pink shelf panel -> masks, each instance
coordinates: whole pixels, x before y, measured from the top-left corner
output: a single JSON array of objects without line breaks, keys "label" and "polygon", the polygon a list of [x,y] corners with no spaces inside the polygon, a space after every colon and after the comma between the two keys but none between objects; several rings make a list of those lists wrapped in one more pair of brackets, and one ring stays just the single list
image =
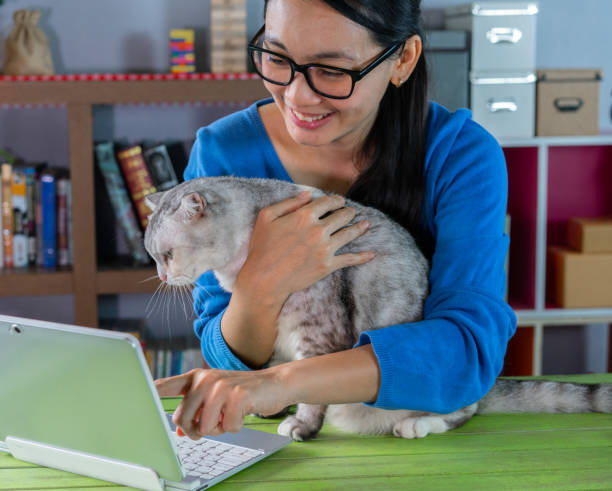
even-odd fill
[{"label": "pink shelf panel", "polygon": [[594,217],[612,215],[612,146],[577,146],[573,147],[549,147],[548,200],[547,246],[553,245],[562,246],[566,245],[567,221],[573,217]]},{"label": "pink shelf panel", "polygon": [[511,239],[509,263],[509,304],[523,308],[535,308],[535,269],[537,190],[537,165],[538,149],[534,147],[518,147],[514,148],[504,148],[507,163],[509,187],[508,204],[508,212],[511,217],[510,235]]}]

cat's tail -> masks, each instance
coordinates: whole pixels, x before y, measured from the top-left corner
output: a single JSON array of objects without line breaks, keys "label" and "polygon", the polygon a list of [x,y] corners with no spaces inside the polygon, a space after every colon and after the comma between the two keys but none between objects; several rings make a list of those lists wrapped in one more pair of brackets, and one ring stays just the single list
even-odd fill
[{"label": "cat's tail", "polygon": [[479,401],[477,413],[584,413],[593,412],[612,413],[612,384],[580,384],[539,380],[524,380],[498,379],[486,396]]}]

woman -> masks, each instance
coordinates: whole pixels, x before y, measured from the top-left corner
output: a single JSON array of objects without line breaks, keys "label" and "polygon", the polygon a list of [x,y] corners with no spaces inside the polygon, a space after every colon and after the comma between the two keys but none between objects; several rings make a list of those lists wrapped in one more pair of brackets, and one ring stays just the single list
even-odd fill
[{"label": "woman", "polygon": [[[195,289],[196,328],[208,365],[224,370],[200,370],[156,382],[160,395],[186,395],[173,417],[182,432],[191,437],[239,430],[247,413],[272,414],[295,402],[318,404],[361,402],[388,409],[408,409],[447,413],[476,401],[486,394],[500,371],[507,343],[517,327],[515,316],[503,299],[505,280],[503,266],[509,241],[502,231],[508,190],[504,156],[496,141],[462,110],[452,114],[437,104],[426,103],[426,66],[421,51],[420,0],[267,0],[265,10],[265,27],[251,44],[250,52],[272,97],[199,130],[185,178],[227,174],[284,179],[325,189],[381,209],[409,230],[431,262],[430,291],[421,322],[391,326],[362,334],[354,349],[259,370],[270,359],[276,334],[275,320],[287,296],[310,285],[337,269],[370,261],[370,253],[334,255],[339,248],[365,231],[368,224],[358,223],[333,236],[354,218],[338,196],[309,201],[304,195],[263,209],[257,220],[246,261],[239,274],[231,296],[223,292],[211,272],[201,276]],[[326,221],[317,218],[332,211]]]}]

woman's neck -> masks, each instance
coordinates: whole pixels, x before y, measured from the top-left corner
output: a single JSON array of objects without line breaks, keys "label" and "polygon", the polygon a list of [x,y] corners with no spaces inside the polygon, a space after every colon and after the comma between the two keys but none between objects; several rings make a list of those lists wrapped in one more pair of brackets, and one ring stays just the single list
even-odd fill
[{"label": "woman's neck", "polygon": [[358,176],[359,172],[355,164],[355,145],[343,142],[322,146],[310,146],[302,145],[294,141],[286,130],[285,124],[275,104],[268,104],[259,108],[260,115],[270,139],[283,166],[294,182],[313,186],[328,191],[341,194],[345,194]]}]

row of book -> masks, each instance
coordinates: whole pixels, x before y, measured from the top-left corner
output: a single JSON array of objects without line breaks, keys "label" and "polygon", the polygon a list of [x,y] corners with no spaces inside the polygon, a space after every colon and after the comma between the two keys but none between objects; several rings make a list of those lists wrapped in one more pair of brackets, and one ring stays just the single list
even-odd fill
[{"label": "row of book", "polygon": [[68,266],[72,264],[71,189],[69,174],[66,169],[48,168],[46,164],[29,165],[20,163],[16,164],[5,162],[1,167],[0,202],[2,206],[1,226],[2,232],[2,245],[0,249],[0,268],[20,268],[35,266],[54,269],[58,266]]},{"label": "row of book", "polygon": [[147,225],[150,211],[145,202],[146,196],[155,192],[168,190],[182,181],[182,175],[186,162],[186,156],[181,143],[163,143],[152,146],[139,145],[123,146],[109,141],[94,144],[95,157],[114,216],[124,237],[132,259],[137,264],[148,264],[150,259],[143,246],[143,233]]}]

